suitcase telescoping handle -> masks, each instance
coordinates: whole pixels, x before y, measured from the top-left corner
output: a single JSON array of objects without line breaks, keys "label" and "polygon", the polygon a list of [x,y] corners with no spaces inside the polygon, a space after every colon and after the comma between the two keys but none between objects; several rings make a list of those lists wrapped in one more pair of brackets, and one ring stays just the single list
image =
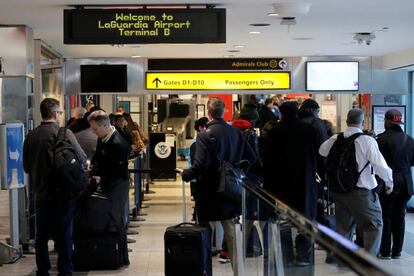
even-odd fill
[{"label": "suitcase telescoping handle", "polygon": [[190,223],[185,222],[181,223],[175,226],[176,228],[185,227],[191,227],[196,226],[198,225],[194,223]]}]

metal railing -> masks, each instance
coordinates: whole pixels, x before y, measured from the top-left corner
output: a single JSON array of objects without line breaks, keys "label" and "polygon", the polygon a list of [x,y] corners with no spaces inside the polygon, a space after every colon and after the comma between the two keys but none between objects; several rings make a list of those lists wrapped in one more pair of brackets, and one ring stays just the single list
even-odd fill
[{"label": "metal railing", "polygon": [[[247,183],[242,184],[244,189],[243,212],[244,217],[246,214],[246,194],[250,192],[250,199],[254,197],[258,206],[265,207],[272,216],[273,221],[283,220],[296,228],[297,232],[307,236],[311,240],[330,253],[345,266],[354,272],[360,275],[379,275],[393,275],[383,267],[374,257],[370,255],[364,250],[331,229],[314,221],[310,220],[291,208],[261,187]],[[288,266],[283,263],[284,253],[281,247],[281,239],[284,239],[280,235],[281,230],[280,223],[273,223],[276,227],[271,228],[269,237],[276,241],[272,244],[276,247],[268,251],[274,251],[272,257],[276,259],[268,265],[274,266],[272,272],[262,273],[266,275],[290,275],[282,269]]]}]

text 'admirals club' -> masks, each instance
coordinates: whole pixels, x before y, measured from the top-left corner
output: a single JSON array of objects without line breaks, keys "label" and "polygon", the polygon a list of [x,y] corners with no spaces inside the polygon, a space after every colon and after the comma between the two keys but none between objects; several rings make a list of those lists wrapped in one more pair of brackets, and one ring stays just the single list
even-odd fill
[{"label": "text 'admirals club'", "polygon": [[139,15],[119,13],[115,13],[113,20],[105,22],[98,20],[98,29],[118,30],[120,36],[158,36],[160,35],[167,36],[171,35],[171,29],[181,30],[184,29],[190,29],[192,23],[188,20],[181,22],[171,22],[175,20],[173,15],[162,13],[159,17],[155,15]]}]

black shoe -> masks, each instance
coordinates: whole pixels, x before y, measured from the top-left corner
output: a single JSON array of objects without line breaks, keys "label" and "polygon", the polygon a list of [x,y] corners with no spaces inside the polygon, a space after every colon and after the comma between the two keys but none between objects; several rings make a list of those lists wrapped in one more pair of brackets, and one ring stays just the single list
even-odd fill
[{"label": "black shoe", "polygon": [[408,206],[410,207],[406,207],[408,208],[406,209],[408,213],[414,213],[414,207]]},{"label": "black shoe", "polygon": [[391,258],[391,256],[390,255],[386,255],[381,253],[378,253],[377,256],[378,259],[386,260],[390,260]]},{"label": "black shoe", "polygon": [[298,266],[302,267],[309,266],[311,263],[309,258],[304,256],[297,256],[296,258],[295,265]]},{"label": "black shoe", "polygon": [[310,262],[308,261],[303,261],[305,260],[299,261],[297,260],[295,264],[296,266],[303,267],[310,266]]},{"label": "black shoe", "polygon": [[401,257],[401,253],[397,253],[399,254],[392,254],[391,258],[394,259],[400,259]]}]

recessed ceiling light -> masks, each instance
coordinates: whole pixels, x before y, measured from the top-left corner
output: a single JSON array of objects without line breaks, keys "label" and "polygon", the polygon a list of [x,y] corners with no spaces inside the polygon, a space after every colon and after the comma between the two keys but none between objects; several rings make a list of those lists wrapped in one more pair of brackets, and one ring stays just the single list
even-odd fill
[{"label": "recessed ceiling light", "polygon": [[141,56],[139,55],[132,55],[131,58],[141,58]]},{"label": "recessed ceiling light", "polygon": [[279,14],[277,13],[268,13],[267,15],[271,17],[279,16]]},{"label": "recessed ceiling light", "polygon": [[258,31],[250,31],[249,34],[253,34],[253,35],[262,33]]},{"label": "recessed ceiling light", "polygon": [[226,58],[230,58],[235,56],[233,55],[225,55],[222,57]]},{"label": "recessed ceiling light", "polygon": [[237,48],[243,48],[246,46],[244,45],[235,45],[232,47]]},{"label": "recessed ceiling light", "polygon": [[266,23],[253,23],[248,25],[256,27],[261,27],[270,26],[270,24]]},{"label": "recessed ceiling light", "polygon": [[292,40],[305,41],[314,40],[314,38],[308,37],[295,37],[297,38],[292,38]]}]

